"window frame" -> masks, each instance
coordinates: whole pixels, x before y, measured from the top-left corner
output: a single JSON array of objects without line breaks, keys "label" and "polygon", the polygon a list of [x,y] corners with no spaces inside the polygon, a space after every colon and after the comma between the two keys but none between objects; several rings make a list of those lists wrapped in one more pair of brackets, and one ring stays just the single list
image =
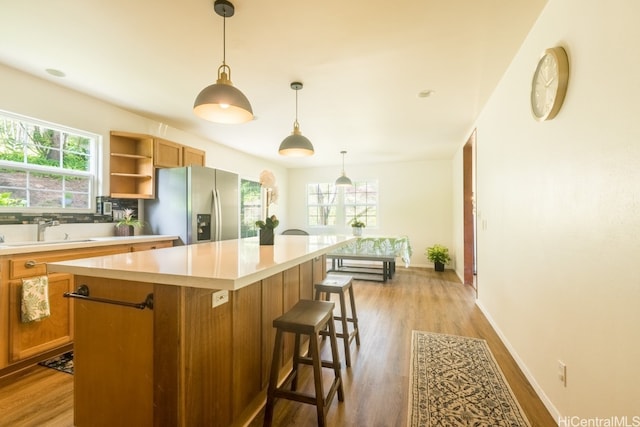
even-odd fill
[{"label": "window frame", "polygon": [[100,160],[102,144],[102,136],[98,134],[19,114],[4,110],[0,110],[2,118],[26,123],[30,126],[37,126],[43,129],[48,129],[58,132],[69,134],[89,140],[88,170],[84,171],[62,168],[63,150],[60,146],[61,156],[61,163],[59,167],[22,162],[6,160],[0,160],[0,169],[6,169],[31,173],[55,175],[62,177],[79,177],[88,179],[88,206],[84,208],[58,207],[0,206],[0,213],[25,213],[30,214],[53,213],[61,214],[66,213],[94,213],[101,180],[99,175],[100,169]]},{"label": "window frame", "polygon": [[[332,182],[311,182],[306,184],[306,218],[307,226],[314,229],[320,229],[325,230],[334,228],[337,229],[346,229],[350,228],[350,222],[352,217],[347,217],[347,210],[348,206],[354,206],[354,204],[347,204],[345,198],[345,192],[346,188],[337,186]],[[311,225],[311,207],[321,206],[317,204],[310,204],[310,190],[311,186],[327,186],[334,189],[335,193],[333,203],[321,205],[324,206],[332,206],[335,210],[335,223],[326,225],[320,224]],[[380,227],[379,208],[379,184],[377,179],[364,180],[354,181],[354,186],[362,185],[369,186],[374,184],[376,189],[376,198],[374,210],[376,214],[368,216],[375,217],[375,225],[369,225],[365,219],[368,228],[376,229]]]}]

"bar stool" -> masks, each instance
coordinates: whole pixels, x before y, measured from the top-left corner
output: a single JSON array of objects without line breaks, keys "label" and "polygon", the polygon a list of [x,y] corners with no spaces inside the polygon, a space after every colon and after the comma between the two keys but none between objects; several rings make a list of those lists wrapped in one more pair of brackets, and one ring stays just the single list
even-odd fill
[{"label": "bar stool", "polygon": [[[344,401],[344,396],[333,314],[334,303],[321,301],[307,300],[299,300],[288,312],[273,320],[273,325],[276,329],[276,335],[265,409],[264,426],[270,426],[273,418],[273,408],[276,398],[283,398],[317,406],[317,418],[319,426],[324,426],[326,422],[326,415],[337,390],[339,401]],[[277,386],[283,347],[283,336],[285,332],[295,334],[293,361],[293,368],[280,386]],[[315,395],[311,395],[297,391],[298,371],[299,363],[313,366],[315,389]],[[321,360],[318,341],[320,334],[326,327],[330,338],[332,361]],[[334,369],[334,378],[325,399],[322,377],[322,367]],[[309,335],[309,352],[307,356],[300,356],[300,334]]]},{"label": "bar stool", "polygon": [[[325,295],[325,300],[329,302],[331,294],[338,294],[340,305],[340,316],[334,316],[334,320],[341,322],[342,328],[341,332],[336,334],[336,338],[342,338],[344,342],[345,358],[347,367],[351,367],[350,344],[355,338],[358,347],[360,344],[360,340],[358,323],[354,293],[352,283],[352,276],[346,275],[333,275],[329,274],[321,283],[315,284],[315,300],[320,300],[323,292]],[[345,292],[349,293],[351,315],[349,318],[347,314],[345,300]],[[349,332],[347,321],[353,324],[353,330]],[[324,335],[326,333],[320,332]]]}]

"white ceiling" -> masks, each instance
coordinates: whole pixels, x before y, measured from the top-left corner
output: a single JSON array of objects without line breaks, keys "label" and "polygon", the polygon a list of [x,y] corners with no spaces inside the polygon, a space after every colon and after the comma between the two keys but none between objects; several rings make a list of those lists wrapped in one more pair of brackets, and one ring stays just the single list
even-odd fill
[{"label": "white ceiling", "polygon": [[[231,81],[250,99],[256,120],[242,125],[215,125],[192,115],[193,101],[202,88],[215,82],[217,70],[222,61],[223,18],[214,13],[212,0],[34,0],[22,1],[0,0],[0,62],[224,145],[281,163],[286,167],[309,167],[341,164],[340,150],[347,150],[346,164],[449,158],[468,137],[477,116],[548,0],[409,0],[403,1],[349,0],[298,1],[232,0],[236,15],[226,20],[226,63],[232,68]],[[284,158],[277,153],[280,142],[292,132],[295,115],[295,92],[289,87],[292,81],[303,81],[304,87],[298,94],[298,118],[302,133],[311,140],[317,153],[309,158]],[[67,77],[53,77],[44,71],[49,68],[63,71]],[[432,89],[432,96],[420,99],[418,92]]]}]

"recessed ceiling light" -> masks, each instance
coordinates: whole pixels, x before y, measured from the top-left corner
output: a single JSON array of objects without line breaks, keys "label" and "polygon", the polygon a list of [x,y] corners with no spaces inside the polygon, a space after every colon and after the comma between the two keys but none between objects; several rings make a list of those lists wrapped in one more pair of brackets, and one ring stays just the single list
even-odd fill
[{"label": "recessed ceiling light", "polygon": [[66,75],[65,73],[61,71],[56,69],[49,68],[45,70],[45,71],[49,74],[56,77],[65,77]]},{"label": "recessed ceiling light", "polygon": [[423,90],[418,93],[418,97],[422,98],[426,98],[429,97],[435,93],[435,91],[433,90]]}]

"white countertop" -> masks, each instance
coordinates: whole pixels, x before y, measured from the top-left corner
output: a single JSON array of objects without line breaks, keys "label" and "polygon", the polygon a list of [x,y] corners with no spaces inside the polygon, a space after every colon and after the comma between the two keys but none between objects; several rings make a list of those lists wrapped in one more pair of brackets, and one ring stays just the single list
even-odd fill
[{"label": "white countertop", "polygon": [[92,247],[108,246],[112,245],[150,242],[154,241],[175,240],[179,239],[179,236],[161,235],[139,235],[135,236],[129,236],[123,237],[117,236],[103,237],[83,238],[71,240],[45,241],[39,242],[35,241],[31,242],[14,242],[0,243],[0,255],[8,255],[59,250],[63,250]]},{"label": "white countertop", "polygon": [[80,275],[200,288],[236,290],[331,251],[354,239],[354,236],[316,236],[276,235],[274,246],[260,246],[257,237],[182,246],[52,263],[48,264],[48,272],[66,272]]}]

